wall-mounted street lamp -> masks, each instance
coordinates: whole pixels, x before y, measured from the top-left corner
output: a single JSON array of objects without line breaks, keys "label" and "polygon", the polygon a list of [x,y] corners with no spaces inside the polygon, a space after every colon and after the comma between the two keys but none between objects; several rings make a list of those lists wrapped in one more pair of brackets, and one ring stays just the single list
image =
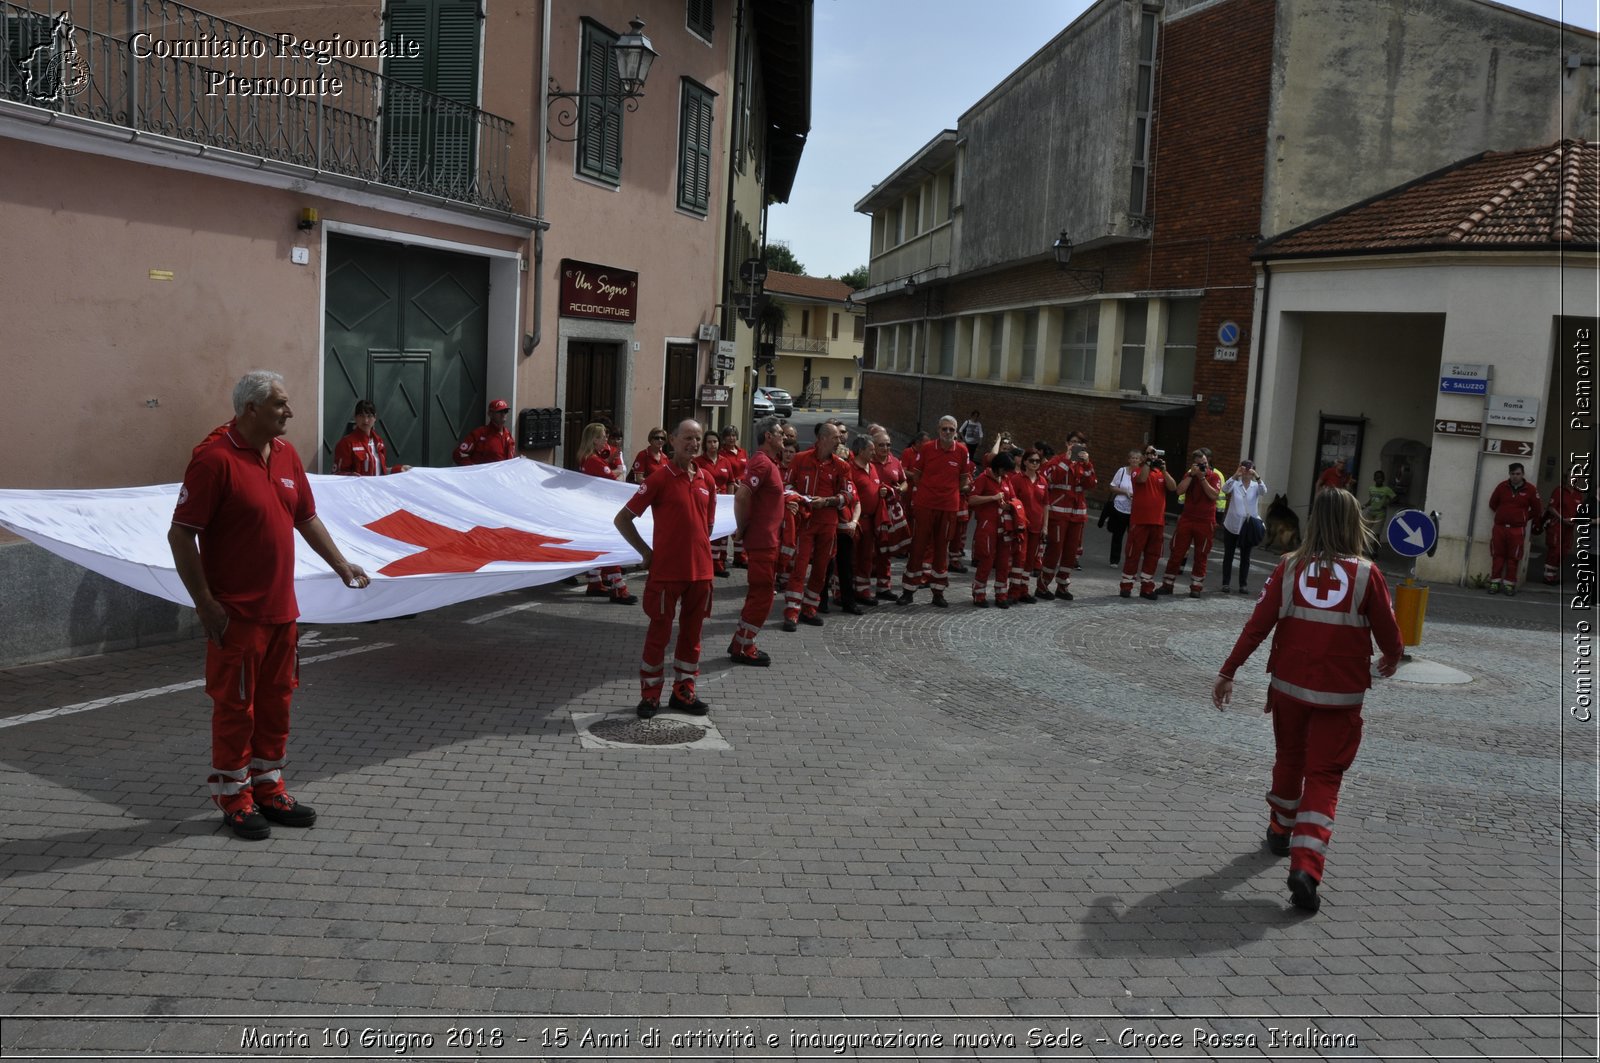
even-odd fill
[{"label": "wall-mounted street lamp", "polygon": [[[560,101],[564,106],[553,114],[554,122],[547,129],[547,138],[570,143],[577,139],[576,127],[581,111],[581,100],[594,100],[601,103],[612,102],[620,103],[630,112],[636,111],[649,70],[657,54],[650,41],[643,33],[644,22],[636,17],[630,21],[628,33],[621,36],[609,48],[620,82],[620,92],[565,92],[553,77],[549,78],[546,90],[546,107],[550,108]],[[573,136],[559,136],[554,129],[554,124],[574,130]]]},{"label": "wall-mounted street lamp", "polygon": [[1104,275],[1104,270],[1099,270],[1071,267],[1073,245],[1065,230],[1062,230],[1057,240],[1052,246],[1054,257],[1059,269],[1064,273],[1081,274],[1096,277],[1096,291],[1103,291]]}]

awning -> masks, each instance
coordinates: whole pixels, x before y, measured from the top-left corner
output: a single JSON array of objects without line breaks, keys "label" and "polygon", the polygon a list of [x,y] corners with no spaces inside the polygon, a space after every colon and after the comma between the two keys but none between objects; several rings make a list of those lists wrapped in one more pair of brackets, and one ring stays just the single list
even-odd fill
[{"label": "awning", "polygon": [[1169,403],[1150,400],[1137,400],[1122,403],[1120,409],[1127,412],[1144,413],[1157,417],[1179,417],[1188,418],[1193,416],[1195,407],[1190,403]]}]

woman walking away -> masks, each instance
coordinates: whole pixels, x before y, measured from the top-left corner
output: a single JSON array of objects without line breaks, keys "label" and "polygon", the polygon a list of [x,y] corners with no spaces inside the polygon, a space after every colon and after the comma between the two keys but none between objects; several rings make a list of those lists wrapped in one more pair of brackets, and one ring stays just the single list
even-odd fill
[{"label": "woman walking away", "polygon": [[1370,661],[1374,638],[1382,655],[1376,671],[1383,677],[1393,676],[1404,649],[1387,587],[1377,567],[1360,555],[1372,536],[1354,496],[1344,491],[1324,491],[1313,497],[1304,543],[1281,561],[1264,584],[1260,599],[1214,684],[1213,703],[1220,712],[1231,702],[1234,673],[1276,626],[1266,670],[1271,674],[1265,711],[1272,714],[1277,756],[1272,773],[1266,846],[1276,855],[1290,855],[1288,886],[1294,906],[1315,913],[1342,777],[1353,761],[1360,742],[1364,693],[1371,684]]},{"label": "woman walking away", "polygon": [[1257,473],[1253,461],[1243,460],[1233,475],[1223,486],[1223,493],[1227,500],[1223,529],[1224,552],[1222,569],[1221,592],[1229,593],[1236,549],[1240,559],[1238,586],[1240,594],[1247,592],[1251,550],[1264,538],[1264,528],[1261,524],[1258,509],[1259,501],[1266,493],[1266,486]]}]

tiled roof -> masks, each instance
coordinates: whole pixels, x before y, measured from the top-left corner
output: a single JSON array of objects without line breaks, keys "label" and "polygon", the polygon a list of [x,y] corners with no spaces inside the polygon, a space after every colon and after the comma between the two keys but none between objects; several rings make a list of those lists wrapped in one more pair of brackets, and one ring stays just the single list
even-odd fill
[{"label": "tiled roof", "polygon": [[1515,151],[1482,153],[1289,231],[1260,245],[1255,257],[1266,258],[1430,250],[1472,250],[1595,249],[1600,243],[1600,145],[1580,140],[1564,140],[1548,146]]},{"label": "tiled roof", "polygon": [[769,293],[832,302],[846,302],[854,291],[848,284],[834,278],[816,278],[772,270],[768,274],[763,288]]}]

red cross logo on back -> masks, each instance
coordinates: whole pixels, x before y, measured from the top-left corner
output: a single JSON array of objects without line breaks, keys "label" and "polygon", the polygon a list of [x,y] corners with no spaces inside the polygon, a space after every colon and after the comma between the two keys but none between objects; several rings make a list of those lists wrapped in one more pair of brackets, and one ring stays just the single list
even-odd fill
[{"label": "red cross logo on back", "polygon": [[1324,609],[1334,609],[1344,601],[1350,591],[1350,579],[1342,566],[1336,563],[1327,569],[1315,562],[1301,571],[1297,578],[1297,585],[1300,596],[1312,607]]}]

